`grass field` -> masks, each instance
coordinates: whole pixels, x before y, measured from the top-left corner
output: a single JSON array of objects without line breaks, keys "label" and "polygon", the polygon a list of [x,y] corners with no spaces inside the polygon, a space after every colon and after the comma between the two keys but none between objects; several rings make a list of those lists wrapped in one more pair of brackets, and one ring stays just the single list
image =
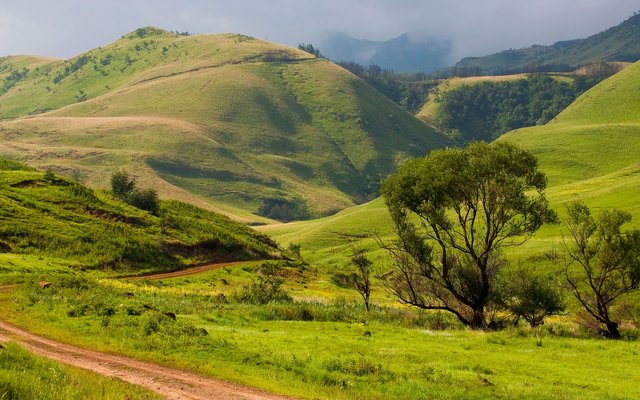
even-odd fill
[{"label": "grass field", "polygon": [[[126,284],[106,279],[86,286],[72,279],[56,281],[48,293],[32,283],[14,295],[3,295],[2,317],[54,338],[106,351],[119,352],[302,398],[361,399],[417,399],[421,398],[454,399],[506,398],[539,399],[630,399],[638,396],[636,369],[627,368],[638,360],[639,349],[637,342],[584,338],[576,326],[553,322],[537,330],[522,328],[493,333],[437,329],[458,326],[450,318],[418,313],[393,307],[376,307],[368,314],[361,305],[338,299],[328,303],[286,302],[257,305],[237,302],[230,293],[225,301],[218,295],[220,274],[164,281]],[[217,271],[240,279],[255,266],[237,266],[230,272]],[[174,321],[162,314],[167,311],[175,312],[178,320]],[[125,292],[136,293],[126,297]]]}]

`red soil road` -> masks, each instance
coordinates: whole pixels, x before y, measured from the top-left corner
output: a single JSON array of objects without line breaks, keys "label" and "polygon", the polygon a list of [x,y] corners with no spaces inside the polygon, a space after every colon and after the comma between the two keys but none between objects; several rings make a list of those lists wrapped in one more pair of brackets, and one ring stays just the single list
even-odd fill
[{"label": "red soil road", "polygon": [[239,385],[217,380],[192,373],[137,360],[132,358],[88,350],[57,342],[28,332],[6,322],[0,321],[0,343],[11,341],[18,343],[32,353],[69,365],[89,370],[104,376],[115,377],[132,384],[140,386],[161,394],[167,399],[194,400],[207,400],[211,399],[232,400],[292,400],[288,397],[277,396]]},{"label": "red soil road", "polygon": [[239,265],[246,263],[248,261],[236,261],[238,262],[215,263],[204,265],[166,273],[161,273],[146,275],[124,277],[123,279],[131,281],[144,280],[159,280],[192,275],[198,274],[212,270]]},{"label": "red soil road", "polygon": [[9,292],[18,287],[20,285],[14,284],[10,285],[0,285],[0,293]]}]

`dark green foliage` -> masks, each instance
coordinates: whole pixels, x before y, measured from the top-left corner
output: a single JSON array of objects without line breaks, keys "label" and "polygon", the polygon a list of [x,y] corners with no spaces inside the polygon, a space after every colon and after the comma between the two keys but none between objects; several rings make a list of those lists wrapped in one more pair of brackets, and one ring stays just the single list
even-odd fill
[{"label": "dark green foliage", "polygon": [[632,219],[630,214],[616,210],[605,210],[597,219],[592,216],[587,206],[580,202],[574,202],[567,207],[568,216],[567,227],[571,236],[571,243],[566,249],[571,260],[565,266],[565,276],[568,287],[587,313],[606,328],[603,332],[610,338],[620,338],[619,325],[611,310],[621,297],[640,288],[640,230],[636,229],[624,232],[620,228]]},{"label": "dark green foliage", "polygon": [[461,144],[476,140],[490,141],[511,130],[523,127],[546,124],[568,106],[585,90],[597,82],[593,80],[581,79],[574,84],[559,81],[547,76],[534,75],[524,79],[501,82],[485,82],[478,84],[462,86],[439,95],[437,100],[440,104],[438,115],[438,126]]},{"label": "dark green foliage", "polygon": [[83,55],[73,60],[70,65],[65,67],[65,75],[68,75],[73,73],[77,71],[87,64],[91,59],[88,55]]},{"label": "dark green foliage", "polygon": [[148,211],[152,214],[157,215],[160,208],[158,195],[156,190],[152,189],[148,189],[140,190],[136,189],[128,195],[127,200],[126,198],[127,203],[137,208]]},{"label": "dark green foliage", "polygon": [[313,44],[309,43],[302,43],[298,45],[298,49],[302,50],[317,57],[322,57],[322,55],[319,49],[315,47],[314,46]]},{"label": "dark green foliage", "polygon": [[269,198],[264,200],[257,214],[270,218],[285,222],[296,220],[304,220],[311,217],[311,213],[305,200],[299,197],[295,197],[291,200],[278,198]]},{"label": "dark green foliage", "polygon": [[111,188],[114,195],[117,199],[123,200],[127,198],[135,188],[135,181],[129,178],[129,175],[123,171],[119,171],[112,174],[111,179]]},{"label": "dark green foliage", "polygon": [[29,69],[25,67],[21,70],[13,70],[10,75],[4,78],[4,85],[0,89],[0,94],[3,94],[7,92],[23,79],[27,77],[29,73]]},{"label": "dark green foliage", "polygon": [[147,189],[141,190],[136,188],[136,184],[134,179],[130,179],[128,174],[122,170],[113,174],[111,178],[111,185],[112,191],[115,197],[135,207],[149,212],[152,214],[157,215],[160,207],[157,191],[153,189]]},{"label": "dark green foliage", "polygon": [[408,111],[413,112],[418,110],[424,103],[429,90],[438,83],[435,81],[427,81],[427,76],[423,73],[397,73],[388,69],[384,69],[374,64],[365,67],[355,62],[340,62],[339,65],[365,81],[387,97]]},{"label": "dark green foliage", "polygon": [[543,276],[535,273],[529,269],[524,268],[520,268],[515,271],[509,273],[501,280],[497,302],[511,313],[516,318],[515,323],[522,319],[529,323],[531,327],[535,327],[544,324],[544,319],[548,316],[554,315],[564,311],[565,306],[557,283],[551,276]]},{"label": "dark green foliage", "polygon": [[394,268],[384,276],[383,284],[403,303],[426,309],[452,312],[465,324],[475,328],[489,328],[485,313],[495,291],[498,273],[505,262],[500,252],[504,246],[521,244],[535,232],[543,223],[555,221],[556,217],[543,194],[546,183],[546,176],[537,169],[537,161],[533,155],[508,143],[488,144],[477,142],[464,149],[435,150],[427,159],[416,159],[406,163],[397,172],[384,182],[383,192],[399,240],[391,244],[380,243],[388,252],[394,263]]}]

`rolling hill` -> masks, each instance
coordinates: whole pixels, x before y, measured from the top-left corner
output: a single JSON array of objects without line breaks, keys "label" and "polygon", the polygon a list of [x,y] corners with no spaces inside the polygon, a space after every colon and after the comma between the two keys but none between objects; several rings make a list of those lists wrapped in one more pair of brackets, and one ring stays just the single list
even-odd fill
[{"label": "rolling hill", "polygon": [[48,172],[44,173],[17,162],[0,158],[0,283],[31,275],[55,272],[69,274],[74,269],[94,269],[134,273],[179,269],[186,265],[221,261],[281,258],[281,253],[273,241],[242,224],[220,215],[177,201],[162,201],[157,217],[113,198],[110,194],[92,190],[69,179]]},{"label": "rolling hill", "polygon": [[38,168],[47,168],[72,176],[95,187],[105,187],[111,172],[123,169],[136,176],[141,187],[156,187],[162,195],[230,214],[245,221],[287,220],[327,214],[366,200],[376,193],[378,179],[391,171],[399,161],[448,144],[447,138],[407,113],[358,78],[332,63],[302,51],[234,34],[182,36],[154,28],[141,28],[113,43],[65,61],[33,57],[11,57],[0,59],[0,79],[5,83],[0,93],[0,154],[17,157]]},{"label": "rolling hill", "polygon": [[640,14],[636,14],[620,24],[604,31],[584,39],[561,41],[549,46],[537,45],[520,49],[512,49],[481,57],[464,58],[446,71],[474,71],[474,75],[509,74],[525,72],[556,71],[565,71],[572,70],[581,65],[607,61],[634,62],[640,60]]},{"label": "rolling hill", "polygon": [[[514,143],[530,151],[538,158],[540,167],[549,177],[547,195],[553,208],[563,217],[565,203],[581,199],[597,213],[604,208],[616,208],[632,213],[632,225],[640,226],[640,92],[640,61],[589,90],[547,125],[520,129],[507,133],[498,139]],[[382,199],[377,199],[369,203],[350,208],[332,216],[318,220],[260,227],[261,231],[267,233],[281,243],[299,242],[306,258],[311,261],[317,261],[332,268],[344,268],[349,262],[348,240],[355,240],[384,266],[389,262],[371,235],[376,234],[389,239],[393,234],[388,213]],[[544,264],[554,248],[560,248],[566,229],[562,224],[543,227],[533,239],[507,254],[513,260]],[[548,269],[559,266],[547,264]]]}]

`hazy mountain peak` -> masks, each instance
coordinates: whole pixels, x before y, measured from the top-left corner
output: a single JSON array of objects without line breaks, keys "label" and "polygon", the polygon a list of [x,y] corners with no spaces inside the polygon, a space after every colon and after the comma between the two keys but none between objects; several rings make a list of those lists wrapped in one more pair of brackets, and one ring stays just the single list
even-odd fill
[{"label": "hazy mountain peak", "polygon": [[387,69],[391,69],[398,72],[432,72],[446,65],[451,52],[451,41],[429,38],[416,40],[408,32],[386,41],[373,41],[365,39],[358,39],[342,32],[331,32],[320,44],[320,48],[324,55],[335,61],[350,61],[359,63],[364,65],[375,64]]}]

